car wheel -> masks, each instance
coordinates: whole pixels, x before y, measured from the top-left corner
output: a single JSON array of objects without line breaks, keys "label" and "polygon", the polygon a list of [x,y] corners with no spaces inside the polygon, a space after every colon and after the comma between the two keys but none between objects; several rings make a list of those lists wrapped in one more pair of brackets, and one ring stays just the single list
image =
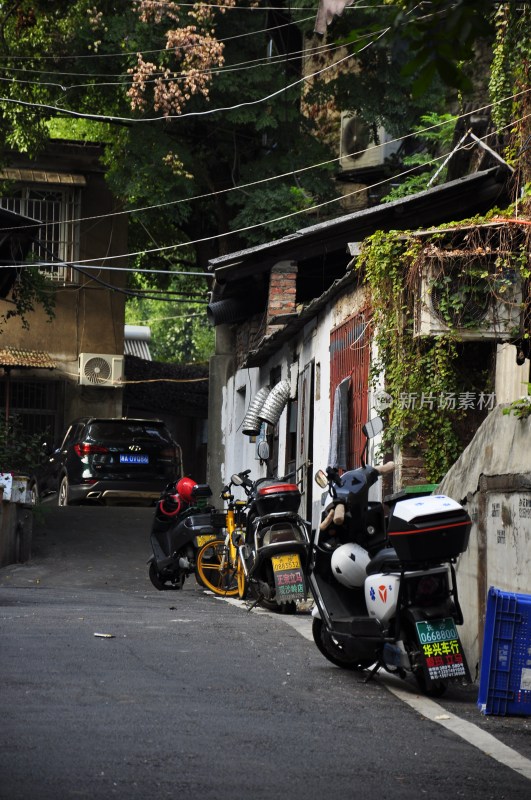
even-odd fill
[{"label": "car wheel", "polygon": [[68,480],[67,476],[64,476],[61,481],[58,492],[57,501],[59,507],[64,507],[68,506]]}]

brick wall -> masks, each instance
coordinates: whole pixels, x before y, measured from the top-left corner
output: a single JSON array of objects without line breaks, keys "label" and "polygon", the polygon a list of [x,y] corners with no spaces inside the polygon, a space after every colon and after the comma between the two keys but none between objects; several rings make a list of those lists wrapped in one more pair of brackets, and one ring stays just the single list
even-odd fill
[{"label": "brick wall", "polygon": [[276,321],[280,316],[292,314],[296,312],[296,292],[297,264],[293,261],[280,261],[272,269],[270,275],[270,279],[267,316],[267,324],[266,335],[274,332],[282,322]]}]

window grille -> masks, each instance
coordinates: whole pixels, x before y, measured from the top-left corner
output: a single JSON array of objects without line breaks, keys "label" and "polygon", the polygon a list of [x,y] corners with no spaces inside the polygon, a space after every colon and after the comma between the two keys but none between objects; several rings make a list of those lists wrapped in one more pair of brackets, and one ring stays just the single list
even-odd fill
[{"label": "window grille", "polygon": [[0,198],[0,207],[37,220],[41,223],[35,236],[31,251],[37,263],[47,262],[40,270],[51,280],[63,283],[78,283],[76,271],[62,263],[53,266],[48,263],[54,261],[71,263],[78,258],[79,246],[79,226],[76,221],[79,217],[80,200],[79,191],[68,189],[27,187],[16,191],[12,196]]},{"label": "window grille", "polygon": [[51,441],[55,441],[61,432],[60,427],[61,388],[59,381],[12,380],[8,383],[5,379],[0,381],[0,405],[5,408],[6,402],[5,392],[8,387],[10,396],[9,408],[11,416],[16,417],[20,420],[23,430],[30,435],[41,433]]}]

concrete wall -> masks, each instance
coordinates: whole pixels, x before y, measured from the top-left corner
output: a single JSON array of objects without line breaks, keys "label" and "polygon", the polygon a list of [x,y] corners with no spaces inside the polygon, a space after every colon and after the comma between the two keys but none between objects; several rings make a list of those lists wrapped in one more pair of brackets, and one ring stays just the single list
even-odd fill
[{"label": "concrete wall", "polygon": [[[11,380],[44,380],[59,381],[62,385],[60,394],[62,407],[59,411],[63,427],[75,417],[94,414],[119,417],[122,412],[122,389],[81,387],[78,380],[78,357],[80,353],[123,355],[124,348],[125,294],[115,290],[126,287],[127,272],[113,271],[109,267],[125,267],[127,259],[121,255],[127,253],[127,218],[116,214],[117,204],[108,188],[100,161],[101,147],[85,144],[57,143],[30,166],[37,169],[76,173],[85,177],[86,185],[80,189],[80,210],[79,257],[81,262],[90,263],[92,258],[101,269],[77,274],[78,283],[71,285],[55,284],[55,316],[50,322],[40,306],[28,316],[29,329],[24,328],[16,317],[3,324],[2,346],[39,351],[44,350],[57,362],[56,370],[11,370]],[[27,166],[24,155],[18,155],[14,166]],[[0,299],[0,312],[5,312],[9,306]],[[46,184],[44,188],[55,188],[52,184]],[[102,257],[112,259],[106,263]]]},{"label": "concrete wall", "polygon": [[[353,286],[339,295],[318,313],[287,343],[279,346],[277,351],[260,367],[238,370],[236,365],[241,349],[238,337],[249,346],[250,341],[256,342],[260,337],[255,330],[242,330],[244,325],[240,326],[239,334],[231,325],[219,325],[216,329],[216,354],[210,364],[208,480],[216,498],[232,473],[250,467],[253,480],[265,474],[265,467],[259,463],[256,454],[256,445],[241,433],[241,426],[249,404],[259,389],[269,384],[270,371],[280,366],[282,379],[288,379],[296,392],[299,377],[310,363],[314,365],[314,391],[312,401],[313,423],[312,458],[308,487],[311,494],[311,520],[314,527],[320,521],[322,492],[312,480],[316,469],[327,467],[330,435],[330,331],[361,310],[367,302],[366,291]],[[286,437],[288,420],[284,410],[278,422],[279,446],[278,471],[281,475],[287,471]],[[375,495],[382,489],[378,485]]]},{"label": "concrete wall", "polygon": [[31,507],[24,504],[3,500],[3,494],[0,488],[0,567],[15,563],[28,561],[31,555],[31,544],[33,525],[33,513]]},{"label": "concrete wall", "polygon": [[462,638],[473,676],[481,656],[485,619],[487,593],[490,586],[495,586],[503,591],[530,594],[531,587],[531,419],[520,420],[512,415],[504,415],[502,410],[508,406],[497,406],[480,427],[471,443],[440,484],[439,491],[462,503],[473,520],[469,548],[460,558],[457,567],[458,590],[465,621],[462,631]]}]

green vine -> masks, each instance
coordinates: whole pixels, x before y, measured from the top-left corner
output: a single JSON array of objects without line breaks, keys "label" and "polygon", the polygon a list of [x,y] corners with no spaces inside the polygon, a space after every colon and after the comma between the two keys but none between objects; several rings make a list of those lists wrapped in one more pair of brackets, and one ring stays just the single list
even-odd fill
[{"label": "green vine", "polygon": [[49,322],[55,317],[55,288],[47,278],[39,270],[37,266],[18,269],[18,274],[11,290],[10,299],[5,301],[10,307],[0,315],[0,333],[2,333],[3,326],[10,318],[18,317],[23,328],[29,329],[28,315],[35,311],[37,306],[41,306]]},{"label": "green vine", "polygon": [[527,383],[527,387],[528,395],[514,401],[507,407],[503,409],[503,414],[508,416],[512,414],[519,419],[528,419],[531,415],[531,383]]},{"label": "green vine", "polygon": [[[372,362],[371,381],[375,390],[384,375],[386,402],[383,413],[386,418],[384,446],[406,448],[423,459],[427,479],[436,483],[441,479],[463,450],[463,428],[469,427],[468,409],[455,401],[473,389],[469,375],[462,376],[460,364],[464,328],[479,326],[465,316],[471,302],[484,310],[493,300],[508,299],[507,293],[516,280],[525,279],[529,276],[529,233],[516,226],[484,226],[487,217],[442,226],[428,238],[402,231],[378,232],[365,240],[357,265],[370,289],[374,324],[377,358]],[[417,335],[420,281],[428,266],[433,265],[434,252],[438,253],[439,276],[431,285],[432,293],[437,289],[438,309],[446,330],[437,336]],[[481,374],[481,394],[488,395],[487,378]],[[481,413],[488,411],[486,400],[480,407]],[[523,331],[515,330],[513,334],[523,336]],[[505,219],[510,214],[510,210],[502,213]],[[514,315],[519,318],[519,306]]]},{"label": "green vine", "polygon": [[525,184],[530,172],[531,162],[528,145],[528,117],[530,109],[529,89],[530,77],[531,31],[531,9],[528,3],[518,3],[514,0],[499,5],[494,18],[496,30],[489,83],[489,92],[493,103],[492,112],[493,121],[500,131],[512,124],[508,145],[505,152],[505,157],[510,164],[519,168],[523,175]]}]

